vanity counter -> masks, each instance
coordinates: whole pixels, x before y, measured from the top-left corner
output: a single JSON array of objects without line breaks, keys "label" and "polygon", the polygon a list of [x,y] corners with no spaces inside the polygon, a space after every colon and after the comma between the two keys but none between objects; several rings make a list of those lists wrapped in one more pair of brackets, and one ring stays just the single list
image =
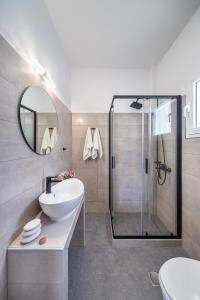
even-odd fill
[{"label": "vanity counter", "polygon": [[[78,219],[82,208],[84,209],[84,196],[79,205],[68,215],[66,219],[60,222],[55,222],[51,221],[49,217],[47,217],[44,213],[40,212],[37,218],[40,218],[42,226],[41,229],[41,233],[39,237],[30,243],[23,245],[20,243],[21,239],[21,234],[15,239],[9,247],[8,250],[40,250],[44,249],[49,250],[61,250],[65,248],[68,248],[72,238],[76,225]],[[42,245],[39,245],[39,241],[42,237],[46,237],[47,239],[46,243]],[[85,224],[83,219],[82,225],[84,228]]]}]

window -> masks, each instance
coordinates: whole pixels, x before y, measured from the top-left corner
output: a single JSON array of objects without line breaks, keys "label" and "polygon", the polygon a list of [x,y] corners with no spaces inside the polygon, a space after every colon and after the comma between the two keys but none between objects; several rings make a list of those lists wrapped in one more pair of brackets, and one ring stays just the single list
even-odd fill
[{"label": "window", "polygon": [[157,108],[156,109],[153,116],[154,116],[153,123],[153,134],[156,135],[164,134],[172,132],[171,131],[171,103],[169,102],[166,103]]},{"label": "window", "polygon": [[193,84],[193,103],[194,101],[193,106],[193,128],[199,128],[200,126],[200,79],[196,81]]},{"label": "window", "polygon": [[186,138],[200,137],[200,79],[197,80],[193,82],[192,97],[191,96],[192,99],[189,104],[185,106],[185,114],[184,112],[186,119]]}]

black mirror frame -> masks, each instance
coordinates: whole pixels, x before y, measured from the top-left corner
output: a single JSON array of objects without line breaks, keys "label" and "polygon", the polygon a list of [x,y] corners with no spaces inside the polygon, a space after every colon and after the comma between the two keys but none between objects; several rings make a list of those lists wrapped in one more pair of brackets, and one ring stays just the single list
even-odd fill
[{"label": "black mirror frame", "polygon": [[[38,155],[42,156],[49,155],[47,154],[42,154],[37,152],[36,149],[36,130],[37,132],[36,125],[36,112],[33,110],[21,104],[23,97],[25,93],[29,88],[35,86],[33,85],[29,85],[24,89],[19,98],[17,110],[17,114],[18,122],[20,130],[21,133],[25,142],[31,151]],[[34,149],[31,147],[26,138],[24,134],[23,129],[21,123],[20,113],[20,109],[22,106],[27,109],[34,113]],[[39,87],[40,87],[49,95],[48,93],[42,86],[38,85],[36,86]],[[53,150],[49,153],[50,154]],[[57,118],[58,120],[58,117]]]}]

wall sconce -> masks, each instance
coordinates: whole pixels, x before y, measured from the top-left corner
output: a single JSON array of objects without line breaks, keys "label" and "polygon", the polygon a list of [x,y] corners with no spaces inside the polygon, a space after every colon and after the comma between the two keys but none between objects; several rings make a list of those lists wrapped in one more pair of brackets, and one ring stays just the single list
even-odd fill
[{"label": "wall sconce", "polygon": [[52,79],[51,79],[50,75],[46,72],[41,76],[41,78],[44,82],[46,86],[50,88],[51,90],[55,90],[56,89],[56,85]]},{"label": "wall sconce", "polygon": [[45,74],[45,70],[36,60],[32,60],[32,68],[35,73],[40,76],[43,76]]},{"label": "wall sconce", "polygon": [[42,80],[47,87],[52,90],[55,90],[56,89],[56,85],[54,81],[51,78],[49,74],[44,68],[44,67],[39,64],[34,58],[31,63],[33,71],[38,75],[39,75]]}]

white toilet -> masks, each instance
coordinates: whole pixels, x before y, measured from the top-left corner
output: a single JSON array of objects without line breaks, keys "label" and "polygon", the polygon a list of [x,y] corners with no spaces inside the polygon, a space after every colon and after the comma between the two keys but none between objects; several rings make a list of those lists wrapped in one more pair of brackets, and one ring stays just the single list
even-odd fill
[{"label": "white toilet", "polygon": [[159,272],[159,280],[164,300],[200,300],[200,261],[195,260],[187,258],[179,257],[178,258],[174,258],[167,261],[163,264]]}]

